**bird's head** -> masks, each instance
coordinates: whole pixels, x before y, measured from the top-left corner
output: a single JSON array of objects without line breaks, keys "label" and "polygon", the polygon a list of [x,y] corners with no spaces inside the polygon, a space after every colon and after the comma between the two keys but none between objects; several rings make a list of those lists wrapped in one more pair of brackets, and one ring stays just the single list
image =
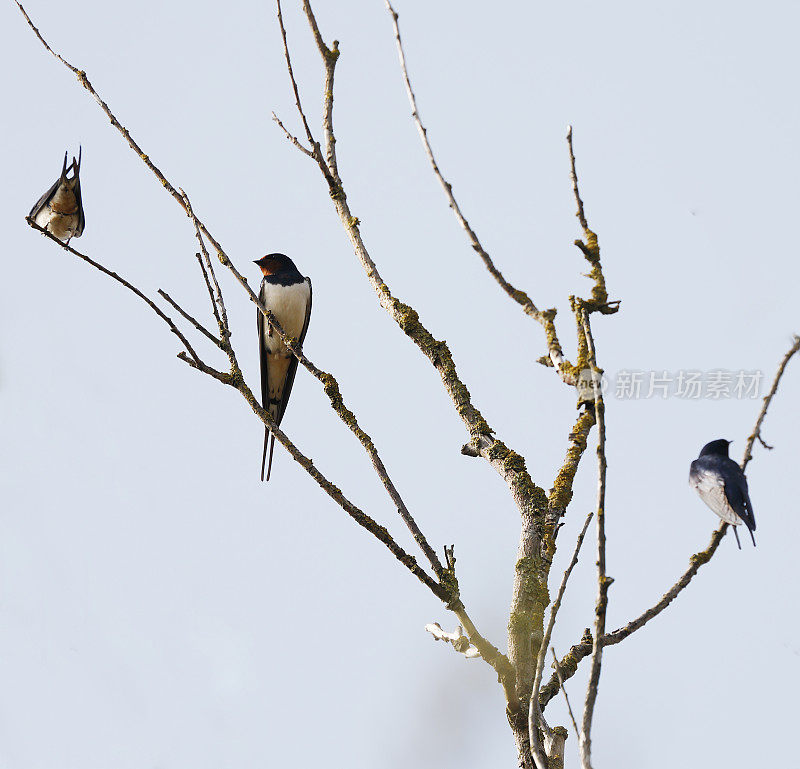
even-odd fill
[{"label": "bird's head", "polygon": [[729,446],[732,441],[724,439],[717,439],[706,444],[700,451],[700,456],[714,455],[728,457]]},{"label": "bird's head", "polygon": [[296,271],[296,267],[291,259],[286,255],[279,253],[272,253],[264,256],[259,259],[254,261],[260,268],[263,274],[267,276],[286,271]]}]

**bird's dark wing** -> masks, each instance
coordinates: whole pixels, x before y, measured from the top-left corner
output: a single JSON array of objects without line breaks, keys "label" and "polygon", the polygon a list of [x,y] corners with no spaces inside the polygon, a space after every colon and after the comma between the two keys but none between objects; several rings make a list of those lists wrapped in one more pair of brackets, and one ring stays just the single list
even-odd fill
[{"label": "bird's dark wing", "polygon": [[755,531],[756,525],[746,479],[740,468],[733,462],[734,466],[725,474],[725,495],[730,505],[751,532]]},{"label": "bird's dark wing", "polygon": [[[278,414],[275,423],[280,424],[284,414],[293,385],[298,364],[297,358],[293,356],[292,357],[288,367],[282,394],[281,400],[278,407]],[[308,284],[309,290],[309,297],[306,309],[304,324],[299,338],[298,343],[301,349],[307,332],[309,324],[313,298],[311,280],[307,276],[304,281]]]},{"label": "bird's dark wing", "polygon": [[35,219],[36,217],[49,202],[54,195],[60,183],[61,179],[59,178],[40,198],[32,208],[28,216],[31,219]]},{"label": "bird's dark wing", "polygon": [[73,234],[73,237],[80,237],[83,232],[85,224],[85,219],[84,210],[82,204],[82,200],[80,187],[80,183],[79,179],[76,183],[73,191],[75,196],[78,209],[78,220],[76,228]]},{"label": "bird's dark wing", "polygon": [[[268,356],[266,351],[265,338],[265,317],[259,308],[257,308],[257,319],[259,351],[261,383],[261,405],[265,410],[269,410],[268,393]],[[265,426],[265,435],[263,457],[262,457],[261,480],[264,481],[264,471],[266,463],[267,451],[270,433],[269,428]],[[266,307],[266,281],[262,280],[261,287],[259,293],[259,300]]]},{"label": "bird's dark wing", "polygon": [[[265,335],[265,317],[260,308],[257,308],[257,320],[259,351],[261,382],[261,404],[266,410],[268,407],[268,355],[266,354]],[[262,279],[259,295],[259,301],[266,307],[266,281]]]},{"label": "bird's dark wing", "polygon": [[78,222],[73,237],[80,237],[83,232],[85,224],[85,218],[80,187],[80,172],[82,153],[82,147],[79,147],[79,155],[76,163],[74,156],[73,158],[73,167],[76,180],[74,188],[74,192],[78,208]]}]

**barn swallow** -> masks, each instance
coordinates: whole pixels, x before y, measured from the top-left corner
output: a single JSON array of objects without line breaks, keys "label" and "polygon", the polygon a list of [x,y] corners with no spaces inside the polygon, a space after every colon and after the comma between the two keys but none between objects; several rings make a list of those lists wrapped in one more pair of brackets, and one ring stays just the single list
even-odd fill
[{"label": "barn swallow", "polygon": [[[66,152],[61,174],[59,178],[31,209],[29,218],[63,242],[69,243],[71,237],[80,237],[84,229],[85,219],[82,204],[79,175],[81,162],[81,149],[77,160],[73,157],[72,163],[68,168]],[[72,176],[68,178],[68,172],[72,172]]]},{"label": "barn swallow", "polygon": [[756,545],[753,533],[756,527],[753,509],[749,495],[746,477],[738,464],[728,456],[729,440],[719,439],[706,444],[701,450],[699,457],[690,464],[689,483],[697,492],[706,505],[724,521],[732,525],[739,550],[741,547],[736,527],[744,523],[749,531],[754,545]]},{"label": "barn swallow", "polygon": [[[270,310],[288,337],[296,339],[301,347],[308,328],[312,304],[312,288],[310,279],[302,276],[290,258],[281,253],[271,253],[255,261],[264,275],[259,292],[259,299],[266,309]],[[295,376],[298,362],[281,338],[270,326],[260,309],[257,314],[261,377],[262,407],[268,410],[276,425],[280,425],[288,402]],[[269,441],[269,463],[265,480],[269,481],[274,445],[274,437],[266,427],[261,473],[263,482]]]}]

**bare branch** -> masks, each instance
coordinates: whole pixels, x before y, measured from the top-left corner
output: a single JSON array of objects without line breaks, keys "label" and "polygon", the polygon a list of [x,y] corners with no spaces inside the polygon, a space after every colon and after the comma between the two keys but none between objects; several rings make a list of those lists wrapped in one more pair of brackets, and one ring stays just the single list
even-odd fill
[{"label": "bare branch", "polygon": [[210,376],[225,385],[231,386],[231,374],[219,371],[202,363],[198,363],[189,356],[185,351],[182,351],[175,356],[180,360],[184,362],[192,368],[202,373]]},{"label": "bare branch", "polygon": [[713,534],[707,548],[691,556],[689,567],[680,578],[662,597],[656,604],[622,627],[604,636],[602,645],[607,646],[618,643],[626,638],[664,610],[691,581],[702,565],[708,563],[714,554],[726,531],[728,524],[723,522]]},{"label": "bare branch", "polygon": [[569,151],[571,172],[570,176],[573,186],[573,191],[578,209],[576,215],[578,218],[581,226],[584,231],[589,230],[588,223],[585,214],[584,205],[579,192],[578,182],[576,170],[576,163],[573,149],[572,134],[572,126],[568,126],[567,133],[567,139]]},{"label": "bare branch", "polygon": [[189,322],[200,332],[204,335],[217,346],[220,347],[222,343],[207,329],[193,317],[190,315],[182,308],[164,291],[159,288],[158,293],[184,317]]},{"label": "bare branch", "polygon": [[272,114],[272,118],[282,130],[289,141],[302,152],[312,159],[315,159],[313,152],[304,146],[299,140],[299,139],[287,130],[282,122],[273,111]]},{"label": "bare branch", "polygon": [[316,141],[313,135],[301,103],[299,91],[292,67],[286,30],[283,22],[281,0],[276,0],[277,14],[288,72],[295,98],[295,103],[306,133],[307,138],[312,148],[310,155],[318,164],[332,191],[336,188],[337,182],[333,169],[327,164],[322,154],[319,142]]},{"label": "bare branch", "polygon": [[444,192],[449,204],[460,225],[465,232],[473,249],[479,256],[490,274],[506,294],[522,308],[524,313],[541,324],[545,331],[548,344],[548,361],[567,384],[573,384],[569,362],[565,360],[557,336],[554,323],[556,309],[540,311],[526,293],[509,283],[495,264],[461,210],[452,190],[452,184],[445,179],[439,167],[427,135],[427,130],[422,123],[414,92],[411,84],[399,27],[399,17],[388,0],[386,0],[386,7],[392,19],[399,60],[406,91],[412,112],[412,117],[431,167]]},{"label": "bare branch", "polygon": [[[308,0],[303,0],[303,8],[320,54],[324,58],[328,56],[332,53],[332,50],[327,47],[322,36],[314,14]],[[336,41],[334,41],[334,45],[336,45]]]},{"label": "bare branch", "polygon": [[46,50],[61,62],[76,75],[79,82],[92,96],[109,119],[111,123],[123,136],[129,145],[156,176],[164,187],[179,203],[183,207],[183,202],[179,193],[169,182],[134,140],[128,131],[118,120],[90,83],[85,72],[74,66],[50,47],[33,23],[19,0],[14,0],[31,28]]},{"label": "bare branch", "polygon": [[591,267],[588,277],[592,278],[595,284],[591,293],[591,300],[583,300],[583,306],[588,313],[599,312],[603,314],[613,314],[619,310],[620,301],[609,302],[604,276],[600,262],[600,251],[597,236],[589,227],[585,216],[584,205],[579,192],[575,155],[573,148],[572,126],[568,126],[567,138],[570,163],[570,171],[577,208],[576,215],[584,232],[584,240],[574,240],[575,244],[581,251]]},{"label": "bare branch", "polygon": [[435,640],[450,643],[456,651],[468,659],[480,657],[480,653],[476,646],[472,645],[468,636],[464,634],[463,627],[460,625],[451,633],[444,631],[438,622],[425,624],[425,630],[431,634]]},{"label": "bare branch", "polygon": [[203,262],[203,257],[200,253],[196,253],[195,255],[204,278],[204,280],[208,293],[211,307],[215,320],[217,321],[218,327],[222,327],[222,321],[217,306],[207,270]]},{"label": "bare branch", "polygon": [[784,356],[779,365],[777,370],[770,391],[763,399],[763,406],[759,414],[752,432],[747,440],[743,459],[741,465],[743,471],[752,458],[752,450],[755,440],[758,439],[766,449],[772,449],[772,447],[766,444],[761,436],[761,427],[772,399],[777,391],[780,380],[789,361],[800,349],[800,336],[795,335],[793,344]]},{"label": "bare branch", "polygon": [[[330,49],[325,45],[312,9],[308,0],[303,0],[303,8],[320,54],[325,64],[325,74],[323,111],[323,130],[325,134],[327,166],[333,178],[338,185],[341,181],[339,176],[335,148],[336,141],[333,130],[333,96],[335,68],[339,53],[339,41],[334,40]],[[332,187],[332,194],[339,192]]]},{"label": "bare branch", "polygon": [[[580,736],[580,752],[583,769],[591,769],[591,726],[598,689],[601,668],[602,654],[608,596],[608,590],[613,581],[606,573],[605,499],[607,462],[605,452],[605,442],[606,438],[602,389],[599,385],[594,390],[594,403],[598,429],[598,484],[596,524],[597,528],[597,568],[598,590],[595,614],[595,627],[590,674],[583,714]],[[589,361],[593,370],[602,373],[597,367],[595,346],[591,331],[588,309],[583,311],[583,323],[589,354]]]},{"label": "bare branch", "polygon": [[268,411],[264,409],[244,380],[240,370],[234,374],[233,386],[241,393],[259,419],[270,428],[271,432],[297,463],[301,465],[327,495],[332,499],[360,526],[365,529],[386,546],[395,558],[402,564],[439,599],[446,602],[451,598],[448,591],[428,575],[417,563],[415,558],[398,545],[387,530],[345,497],[339,488],[329,481],[277,426]]},{"label": "bare branch", "polygon": [[292,86],[295,99],[295,103],[303,124],[308,140],[312,147],[317,144],[312,133],[301,102],[299,91],[294,74],[289,51],[286,32],[282,15],[281,1],[277,0],[276,4],[277,8],[277,16],[283,42],[284,52],[287,68]]},{"label": "bare branch", "polygon": [[560,687],[564,697],[570,718],[572,722],[576,735],[580,734],[574,714],[565,688],[560,666],[554,647],[551,650],[553,658],[553,666],[555,669],[555,673],[559,681]]},{"label": "bare branch", "polygon": [[399,27],[399,16],[388,0],[386,0],[386,7],[392,18],[400,65],[409,102],[411,107],[413,119],[431,167],[447,198],[449,205],[468,237],[473,248],[478,254],[488,270],[508,296],[518,303],[526,314],[539,321],[540,312],[529,297],[506,281],[502,274],[496,267],[493,261],[482,245],[476,233],[469,224],[452,192],[452,185],[444,177],[437,162],[427,135],[427,130],[422,123],[414,92],[411,84]]},{"label": "bare branch", "polygon": [[558,472],[548,497],[548,510],[546,522],[546,545],[549,553],[553,556],[555,551],[555,539],[557,535],[560,520],[565,514],[573,495],[573,483],[582,457],[587,447],[589,434],[596,421],[594,407],[589,407],[581,411],[572,430],[569,435],[569,444],[564,462]]},{"label": "bare branch", "polygon": [[[560,664],[561,676],[565,682],[575,674],[581,661],[592,653],[593,645],[593,637],[590,629],[586,627],[580,643],[572,646],[567,654],[561,659]],[[547,704],[557,695],[560,688],[559,677],[554,671],[546,685],[541,688],[539,698],[540,709],[544,710]]]},{"label": "bare branch", "polygon": [[85,262],[122,285],[133,293],[144,302],[167,324],[170,329],[179,339],[188,352],[197,368],[205,367],[205,365],[187,339],[168,316],[148,297],[132,284],[115,272],[110,270],[57,238],[45,229],[41,227],[30,218],[26,217],[27,223],[34,229],[40,232],[62,248],[80,258]]},{"label": "bare branch", "polygon": [[[454,613],[466,632],[466,636],[478,655],[497,672],[499,681],[503,687],[509,703],[516,703],[515,682],[515,672],[507,657],[500,652],[496,647],[480,634],[469,616],[461,599],[458,597],[447,604],[447,608]],[[455,569],[456,559],[453,545],[445,548],[445,574],[441,581],[455,580]],[[452,592],[457,594],[458,590],[456,585]]]},{"label": "bare branch", "polygon": [[[200,259],[200,264],[212,303],[212,310],[219,327],[220,339],[228,340],[231,335],[225,304],[220,285],[218,281],[196,217],[187,194],[183,189],[179,188],[186,212],[195,225],[195,233],[202,252],[204,263]],[[213,291],[211,284],[213,282]]]},{"label": "bare branch", "polygon": [[541,717],[541,712],[539,706],[539,695],[545,658],[555,624],[557,614],[563,599],[569,578],[578,560],[580,549],[593,514],[589,512],[577,540],[572,558],[563,576],[556,599],[551,607],[548,623],[538,652],[533,687],[530,700],[529,711],[529,736],[532,752],[537,762],[537,766],[542,765],[540,769],[547,769],[546,764],[540,754],[541,749],[538,740],[537,723]]}]

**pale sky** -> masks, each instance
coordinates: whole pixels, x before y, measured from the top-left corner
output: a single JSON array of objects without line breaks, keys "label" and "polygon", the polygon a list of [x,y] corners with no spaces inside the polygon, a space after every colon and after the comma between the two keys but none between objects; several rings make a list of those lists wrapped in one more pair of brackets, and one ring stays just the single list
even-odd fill
[{"label": "pale sky", "polygon": [[[270,484],[259,483],[262,429],[240,396],[175,360],[179,343],[136,298],[29,229],[23,216],[59,173],[64,151],[83,151],[84,236],[72,244],[154,295],[160,287],[205,319],[209,314],[190,223],[67,70],[44,51],[11,1],[0,18],[5,183],[0,194],[5,238],[0,313],[0,769],[245,769],[313,766],[460,769],[516,765],[501,689],[487,664],[465,660],[423,632],[428,621],[453,629],[455,619],[318,489],[278,446]],[[607,400],[609,629],[616,628],[659,600],[719,523],[686,484],[689,464],[706,441],[727,437],[738,460],[759,410],[759,398],[681,398],[673,391],[679,372],[772,372],[800,328],[797,238],[800,107],[796,98],[798,6],[794,3],[457,3],[396,1],[411,75],[431,143],[467,217],[506,276],[542,307],[556,306],[564,352],[574,358],[574,334],[567,296],[591,289],[580,254],[564,134],[572,123],[586,215],[599,237],[609,292],[622,311],[594,322],[599,359],[612,384]],[[190,194],[196,210],[254,286],[260,277],[251,261],[270,251],[285,251],[314,283],[314,307],[305,348],[314,363],[334,374],[420,526],[438,550],[455,542],[463,600],[483,635],[504,649],[520,520],[503,483],[485,462],[460,456],[466,433],[432,368],[380,308],[341,228],[317,168],[284,140],[270,112],[299,132],[271,2],[54,3],[32,0],[25,6],[52,46],[82,70],[167,177]],[[666,612],[605,655],[593,737],[596,769],[783,765],[793,749],[800,664],[796,471],[800,437],[800,362],[790,364],[763,431],[774,452],[758,448],[748,471],[759,546],[725,537],[715,558]],[[367,246],[394,294],[415,307],[434,336],[447,341],[475,403],[503,441],[524,455],[535,482],[550,488],[575,417],[573,393],[535,361],[546,351],[543,334],[494,284],[461,232],[427,164],[409,113],[389,18],[381,2],[315,3],[324,38],[340,40],[335,113],[340,171]],[[414,547],[357,442],[332,413],[320,385],[301,369],[283,424],[285,431],[351,499]],[[552,642],[562,655],[593,621],[593,541],[588,537]],[[319,126],[322,68],[298,4],[287,0],[284,12],[303,98],[314,127]],[[221,275],[241,361],[255,386],[258,367],[254,308],[228,275]],[[559,543],[553,594],[585,515],[594,506],[596,469],[589,449]],[[621,372],[642,372],[642,398],[615,397]],[[646,397],[651,373],[674,380],[667,397]],[[582,703],[588,663],[567,686],[574,705]],[[551,725],[569,723],[560,698],[547,711]],[[569,734],[568,767],[577,766],[577,739]],[[197,348],[224,364],[199,337]]]}]

